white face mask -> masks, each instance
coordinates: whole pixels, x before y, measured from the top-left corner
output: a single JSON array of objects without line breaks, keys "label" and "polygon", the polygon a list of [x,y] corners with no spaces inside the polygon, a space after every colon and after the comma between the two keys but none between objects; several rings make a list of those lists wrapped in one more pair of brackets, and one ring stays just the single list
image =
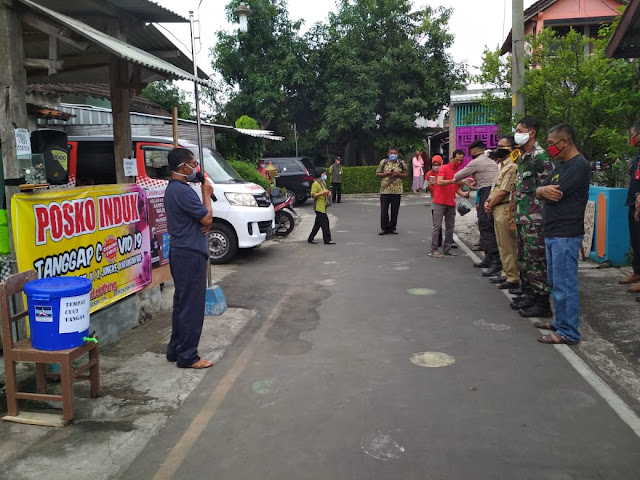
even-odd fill
[{"label": "white face mask", "polygon": [[184,176],[188,182],[193,182],[196,180],[198,171],[193,167],[187,163],[182,163],[192,169],[192,173],[187,175],[176,172],[173,172],[179,175]]},{"label": "white face mask", "polygon": [[530,132],[526,132],[524,133],[515,133],[514,137],[516,145],[522,146],[524,145],[529,141],[530,137]]},{"label": "white face mask", "polygon": [[324,174],[321,176],[321,180],[324,181],[328,180],[327,179],[327,175],[325,174]]}]

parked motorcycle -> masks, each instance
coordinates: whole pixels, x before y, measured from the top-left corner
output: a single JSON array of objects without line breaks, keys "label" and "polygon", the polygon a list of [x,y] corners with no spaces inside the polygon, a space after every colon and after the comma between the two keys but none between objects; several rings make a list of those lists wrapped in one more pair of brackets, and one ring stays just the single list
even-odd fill
[{"label": "parked motorcycle", "polygon": [[275,212],[275,226],[274,233],[278,236],[288,236],[295,227],[295,219],[294,215],[298,216],[294,209],[293,205],[295,198],[293,197],[286,197],[271,193],[271,199]]}]

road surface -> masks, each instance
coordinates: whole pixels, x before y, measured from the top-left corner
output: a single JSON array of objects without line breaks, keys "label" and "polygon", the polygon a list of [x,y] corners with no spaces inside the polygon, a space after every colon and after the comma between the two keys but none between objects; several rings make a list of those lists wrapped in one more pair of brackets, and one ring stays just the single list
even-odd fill
[{"label": "road surface", "polygon": [[539,332],[510,309],[505,295],[482,278],[462,249],[458,258],[427,258],[431,213],[420,197],[408,197],[400,208],[399,235],[378,236],[379,205],[375,199],[352,199],[331,208],[335,246],[307,244],[304,238],[310,227],[307,216],[296,237],[254,251],[239,260],[238,270],[222,283],[228,304],[258,310],[254,321],[220,362],[207,372],[192,372],[207,377],[125,473],[124,479],[326,479],[432,479],[631,480],[640,478],[640,438],[555,347],[535,342]]}]

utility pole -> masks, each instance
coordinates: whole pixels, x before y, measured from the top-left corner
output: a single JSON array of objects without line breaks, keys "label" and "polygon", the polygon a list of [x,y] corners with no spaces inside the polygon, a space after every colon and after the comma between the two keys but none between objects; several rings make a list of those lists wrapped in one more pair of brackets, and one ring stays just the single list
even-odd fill
[{"label": "utility pole", "polygon": [[512,0],[512,115],[516,121],[526,113],[524,95],[521,90],[524,85],[524,78],[525,74],[524,67],[524,13],[523,0]]}]

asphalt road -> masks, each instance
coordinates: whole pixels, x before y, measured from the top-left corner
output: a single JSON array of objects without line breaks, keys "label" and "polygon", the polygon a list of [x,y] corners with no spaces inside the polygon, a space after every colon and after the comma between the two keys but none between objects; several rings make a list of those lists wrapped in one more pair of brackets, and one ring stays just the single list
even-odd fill
[{"label": "asphalt road", "polygon": [[[192,372],[207,377],[124,475],[125,479],[197,478],[208,479],[430,479],[633,480],[640,478],[640,440],[554,347],[535,342],[539,332],[510,309],[505,295],[481,278],[468,257],[436,259],[427,257],[431,213],[420,199],[412,197],[403,202],[397,236],[378,236],[378,205],[376,199],[352,199],[332,208],[335,246],[307,245],[303,235],[250,252],[238,261],[238,271],[222,282],[228,304],[259,310],[255,320],[218,364],[208,372]],[[298,227],[306,233],[310,228],[308,220]]]}]

